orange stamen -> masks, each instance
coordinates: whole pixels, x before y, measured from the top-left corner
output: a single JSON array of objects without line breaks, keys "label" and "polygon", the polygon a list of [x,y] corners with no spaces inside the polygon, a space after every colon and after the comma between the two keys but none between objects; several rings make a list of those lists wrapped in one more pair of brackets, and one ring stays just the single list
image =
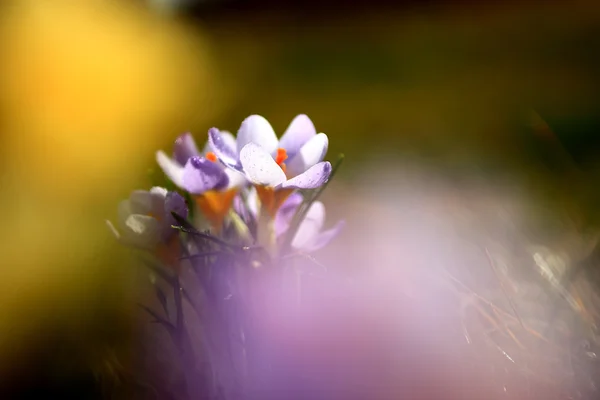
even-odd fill
[{"label": "orange stamen", "polygon": [[207,152],[206,155],[206,159],[212,162],[217,162],[217,157],[215,153],[213,152]]},{"label": "orange stamen", "polygon": [[288,158],[286,150],[282,148],[278,148],[277,151],[277,155],[275,159],[276,163],[281,166],[286,159]]},{"label": "orange stamen", "polygon": [[293,189],[284,189],[275,191],[272,187],[256,186],[257,194],[261,202],[263,207],[267,210],[271,218],[274,218],[278,210],[288,197],[293,191]]},{"label": "orange stamen", "polygon": [[224,191],[206,191],[203,195],[196,197],[196,201],[203,214],[217,232],[219,232],[223,224],[223,221],[231,206],[234,198],[237,192],[235,188]]}]

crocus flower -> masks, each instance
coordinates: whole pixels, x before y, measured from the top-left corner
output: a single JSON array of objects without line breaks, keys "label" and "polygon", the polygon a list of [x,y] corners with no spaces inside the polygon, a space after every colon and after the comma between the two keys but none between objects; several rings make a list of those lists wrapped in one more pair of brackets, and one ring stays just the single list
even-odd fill
[{"label": "crocus flower", "polygon": [[177,231],[171,227],[177,223],[170,212],[174,212],[186,218],[188,214],[188,208],[182,196],[175,192],[168,192],[166,188],[154,187],[149,191],[137,190],[131,193],[130,198],[119,203],[118,212],[118,231],[109,221],[108,223],[118,239],[125,243],[155,252],[160,259],[175,266],[179,255],[179,243],[177,239]]},{"label": "crocus flower", "polygon": [[286,198],[296,189],[312,189],[320,186],[327,181],[331,172],[331,163],[322,161],[328,149],[328,137],[323,133],[317,133],[312,121],[305,115],[295,117],[279,141],[269,122],[263,116],[253,115],[244,120],[237,134],[236,149],[231,146],[228,137],[215,128],[209,130],[209,140],[218,158],[226,165],[243,173],[248,180],[255,185],[264,208],[274,217],[277,210]]},{"label": "crocus flower", "polygon": [[[320,249],[325,246],[333,239],[337,236],[346,223],[340,220],[332,229],[322,231],[325,219],[325,208],[322,202],[314,201],[308,211],[305,217],[301,222],[295,235],[291,243],[291,247],[299,251],[310,253]],[[282,238],[289,229],[292,220],[298,208],[303,201],[302,196],[298,193],[294,193],[287,198],[278,211],[275,220],[275,233],[278,238]]]},{"label": "crocus flower", "polygon": [[[200,153],[190,133],[186,133],[177,138],[174,146],[173,157],[169,157],[162,151],[157,151],[156,158],[158,163],[168,178],[178,187],[193,195],[200,209],[209,222],[218,230],[221,226],[224,218],[230,208],[238,188],[246,183],[244,176],[240,173],[225,166],[219,162],[209,142],[205,147],[202,153]],[[223,147],[235,146],[235,140],[229,132],[222,132]]]}]

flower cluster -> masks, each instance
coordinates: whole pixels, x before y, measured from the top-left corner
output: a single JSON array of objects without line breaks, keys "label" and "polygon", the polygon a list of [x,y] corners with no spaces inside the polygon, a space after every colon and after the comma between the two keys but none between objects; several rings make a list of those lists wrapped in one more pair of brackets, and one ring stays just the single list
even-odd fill
[{"label": "flower cluster", "polygon": [[[198,230],[208,228],[213,235],[228,236],[246,233],[251,244],[269,247],[270,243],[260,243],[256,226],[263,220],[270,231],[267,241],[282,242],[303,199],[298,190],[319,188],[328,181],[332,170],[331,162],[323,161],[328,147],[328,136],[317,132],[311,120],[305,115],[296,116],[279,140],[270,124],[263,116],[253,115],[243,121],[236,137],[227,131],[211,128],[208,132],[208,140],[201,152],[190,133],[185,133],[175,140],[172,156],[161,150],[156,153],[156,161],[166,176],[192,203],[187,204],[179,193],[156,187],[147,192],[134,191],[130,199],[122,202],[119,208],[119,236],[127,243],[165,253],[166,248],[176,251],[174,243],[175,230],[170,227],[176,224],[172,211],[187,219],[189,207],[199,211],[201,218],[194,221]],[[321,202],[313,202],[300,223],[291,242],[291,248],[304,252],[312,252],[322,247],[335,237],[343,225],[342,220],[332,229],[321,233],[325,218],[325,208]]]},{"label": "flower cluster", "polygon": [[[186,343],[193,343],[195,338],[185,341],[186,326],[178,317],[183,311],[181,293],[188,293],[185,299],[194,305],[195,292],[204,290],[203,304],[193,309],[218,310],[234,306],[244,314],[235,316],[198,314],[202,327],[216,327],[204,333],[216,344],[241,334],[237,340],[246,343],[242,353],[246,371],[261,371],[259,367],[248,366],[251,362],[265,363],[259,337],[252,333],[253,320],[263,312],[251,304],[260,304],[255,300],[268,294],[251,276],[258,266],[267,262],[271,265],[283,265],[291,256],[311,253],[322,248],[340,233],[344,223],[340,221],[330,229],[323,229],[325,221],[325,206],[316,199],[333,174],[332,164],[324,160],[328,147],[328,136],[317,132],[311,120],[305,115],[296,116],[279,139],[269,122],[260,115],[252,115],[243,121],[236,136],[226,131],[211,127],[205,146],[200,150],[190,133],[183,134],[175,140],[172,156],[160,150],[156,154],[156,161],[175,189],[171,191],[161,187],[154,187],[148,191],[136,190],[120,204],[118,224],[108,223],[116,237],[123,243],[151,254],[162,277],[174,287],[174,303],[179,312],[175,322],[165,306],[166,296],[160,292],[159,298],[167,315],[163,317],[147,308],[154,318],[168,329],[182,354],[192,354]],[[200,288],[189,293],[183,273],[188,265],[200,281]],[[227,358],[219,379],[238,370],[231,358]],[[197,392],[193,387],[198,381],[191,372],[195,368],[188,366],[188,389]],[[209,348],[214,369],[222,357]],[[253,251],[267,256],[261,264],[254,255]],[[280,278],[284,268],[274,268],[272,274]],[[188,359],[181,362],[197,363]]]}]

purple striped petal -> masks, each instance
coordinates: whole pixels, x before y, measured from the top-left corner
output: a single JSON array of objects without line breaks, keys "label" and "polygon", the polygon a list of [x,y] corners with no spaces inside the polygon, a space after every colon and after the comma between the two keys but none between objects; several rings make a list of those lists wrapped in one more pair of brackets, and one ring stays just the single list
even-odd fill
[{"label": "purple striped petal", "polygon": [[189,159],[184,168],[183,177],[183,189],[192,194],[201,194],[209,190],[218,190],[227,186],[229,182],[228,177],[221,166],[202,157],[197,156]]},{"label": "purple striped petal", "polygon": [[295,156],[290,158],[286,163],[288,174],[291,176],[295,176],[302,173],[319,162],[323,160],[328,148],[328,139],[327,135],[323,133],[320,133],[313,137],[301,147]]},{"label": "purple striped petal", "polygon": [[294,157],[301,147],[316,135],[316,130],[314,125],[308,116],[303,114],[300,114],[295,117],[290,124],[282,136],[279,143],[279,147],[284,148],[290,158]]},{"label": "purple striped petal", "polygon": [[332,170],[331,164],[328,162],[321,162],[313,166],[303,173],[291,179],[284,182],[277,187],[279,188],[312,189],[317,188],[324,184],[328,179]]},{"label": "purple striped petal", "polygon": [[279,143],[276,135],[271,125],[264,117],[257,115],[253,115],[246,118],[242,123],[237,135],[237,149],[240,153],[241,157],[241,150],[249,143],[254,143],[260,146],[269,154],[275,154]]},{"label": "purple striped petal", "polygon": [[188,159],[194,156],[198,156],[199,152],[191,133],[186,133],[179,136],[175,141],[173,155],[174,160],[181,165],[185,165]]},{"label": "purple striped petal", "polygon": [[[211,128],[216,129],[219,133],[224,143],[223,145],[230,150],[231,154],[235,155],[237,158],[237,146],[235,137],[231,133],[227,131],[221,130],[215,128]],[[204,147],[202,155],[205,156],[209,152],[214,152],[216,155],[216,152],[211,142],[210,137],[210,132],[209,137]]]},{"label": "purple striped petal", "polygon": [[249,181],[256,185],[271,186],[276,186],[286,181],[286,176],[282,169],[275,161],[269,153],[259,145],[251,142],[246,145],[240,153],[240,162],[243,168],[245,174]]},{"label": "purple striped petal", "polygon": [[211,128],[208,132],[209,139],[209,143],[212,149],[219,160],[226,165],[234,168],[238,167],[238,158],[237,153],[234,148],[226,137],[216,128]]}]

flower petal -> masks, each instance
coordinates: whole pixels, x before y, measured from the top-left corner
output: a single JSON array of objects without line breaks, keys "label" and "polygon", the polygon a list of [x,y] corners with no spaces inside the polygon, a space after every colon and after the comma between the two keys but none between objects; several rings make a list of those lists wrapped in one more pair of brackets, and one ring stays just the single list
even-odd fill
[{"label": "flower petal", "polygon": [[269,154],[273,154],[277,151],[278,145],[278,139],[270,123],[263,117],[259,115],[252,115],[245,119],[242,123],[237,135],[237,149],[241,157],[241,150],[249,143],[254,143],[260,146]]},{"label": "flower petal", "polygon": [[229,189],[233,188],[237,188],[246,186],[248,182],[244,174],[234,169],[228,168],[224,168],[224,172],[228,177],[228,182],[227,188]]},{"label": "flower petal", "polygon": [[311,206],[307,213],[305,218],[301,223],[291,243],[292,247],[299,249],[303,249],[308,246],[312,245],[312,244],[318,235],[323,225],[325,218],[325,208],[322,202],[315,201]]},{"label": "flower petal", "polygon": [[302,250],[310,253],[318,250],[324,247],[339,234],[345,225],[345,221],[341,220],[332,228],[317,235],[309,245],[304,247]]},{"label": "flower petal", "polygon": [[[223,141],[225,146],[230,150],[233,155],[237,156],[237,146],[235,137],[228,131],[222,130],[217,129]],[[206,143],[204,147],[202,155],[205,156],[209,152],[216,152],[211,142],[210,137],[210,132],[209,135],[209,139]],[[215,129],[217,128],[212,128]]]},{"label": "flower petal", "polygon": [[279,147],[284,148],[290,158],[294,157],[301,147],[316,135],[316,130],[314,125],[308,116],[303,114],[300,114],[295,117],[290,124],[282,136],[279,143]]},{"label": "flower petal", "polygon": [[328,139],[327,135],[323,133],[319,133],[318,135],[314,136],[300,148],[296,155],[289,160],[286,164],[287,170],[291,177],[302,173],[317,163],[322,161],[328,149]]},{"label": "flower petal", "polygon": [[161,238],[159,221],[152,217],[138,214],[131,214],[124,222],[123,236],[125,240],[144,247],[152,247],[159,243]]},{"label": "flower petal", "polygon": [[127,200],[122,200],[118,205],[118,223],[120,227],[124,227],[125,226],[125,222],[129,216],[133,213],[132,210],[132,204],[130,199],[125,199]]},{"label": "flower petal", "polygon": [[149,192],[151,200],[151,208],[150,213],[155,216],[160,216],[161,218],[164,213],[164,207],[167,195],[168,195],[168,190],[165,188],[156,186],[158,187],[152,187]]},{"label": "flower petal", "polygon": [[286,181],[286,176],[281,168],[275,161],[266,149],[252,142],[245,145],[240,152],[240,162],[249,181],[256,185],[271,186],[276,186]]},{"label": "flower petal", "polygon": [[249,213],[256,219],[258,219],[260,210],[260,202],[258,197],[258,193],[255,187],[251,187],[248,192],[246,203]]},{"label": "flower petal", "polygon": [[191,134],[189,132],[179,136],[175,141],[173,155],[174,160],[181,165],[185,165],[188,159],[194,156],[198,156],[199,152],[195,142]]},{"label": "flower petal", "polygon": [[238,159],[237,155],[236,148],[224,134],[216,128],[211,128],[208,132],[209,140],[209,144],[212,149],[221,162],[228,166],[235,168],[238,164]]},{"label": "flower petal", "polygon": [[128,213],[125,218],[130,214],[142,214],[146,215],[152,212],[153,204],[152,196],[150,192],[142,190],[135,190],[131,192],[128,202],[126,207],[125,202],[121,202],[122,206],[127,208],[122,209],[124,214],[126,209]]},{"label": "flower petal", "polygon": [[177,186],[181,188],[183,187],[183,176],[184,168],[178,163],[169,157],[162,151],[158,151],[156,154],[156,160],[166,176]]},{"label": "flower petal", "polygon": [[189,159],[184,168],[183,177],[183,183],[182,188],[192,194],[201,194],[209,190],[220,189],[228,185],[228,178],[221,166],[202,157],[197,156]]},{"label": "flower petal", "polygon": [[279,209],[276,215],[274,223],[274,227],[276,236],[279,237],[289,229],[289,226],[298,208],[302,202],[303,198],[301,194],[297,193],[293,193],[288,197]]},{"label": "flower petal", "polygon": [[169,192],[166,197],[164,204],[164,212],[165,216],[164,221],[164,228],[166,231],[164,235],[168,240],[168,236],[173,233],[173,228],[170,227],[173,225],[177,225],[177,222],[170,212],[175,212],[180,216],[184,218],[188,218],[188,208],[185,200],[179,193],[175,192]]},{"label": "flower petal", "polygon": [[312,189],[317,188],[324,184],[328,179],[332,170],[331,164],[328,162],[321,162],[313,166],[303,173],[281,184],[278,188]]}]

